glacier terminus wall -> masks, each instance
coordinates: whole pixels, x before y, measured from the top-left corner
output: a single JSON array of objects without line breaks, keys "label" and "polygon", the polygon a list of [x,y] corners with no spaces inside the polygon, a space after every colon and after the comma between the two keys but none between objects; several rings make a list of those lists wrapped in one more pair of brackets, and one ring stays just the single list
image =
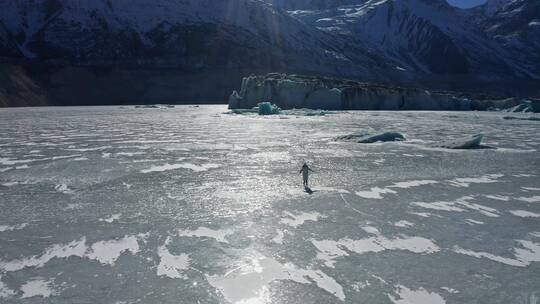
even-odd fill
[{"label": "glacier terminus wall", "polygon": [[304,108],[334,110],[485,110],[491,108],[508,108],[516,105],[520,102],[514,98],[495,100],[479,100],[456,93],[444,92],[436,92],[420,89],[357,82],[349,80],[272,73],[264,76],[251,76],[243,78],[240,92],[234,91],[229,98],[229,109],[244,109],[251,108],[262,102],[270,102],[284,109],[299,108]]}]

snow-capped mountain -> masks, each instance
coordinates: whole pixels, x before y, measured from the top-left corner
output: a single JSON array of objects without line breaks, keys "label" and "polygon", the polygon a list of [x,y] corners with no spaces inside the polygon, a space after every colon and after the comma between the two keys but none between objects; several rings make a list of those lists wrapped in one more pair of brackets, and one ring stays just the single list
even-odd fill
[{"label": "snow-capped mountain", "polygon": [[538,0],[491,0],[482,7],[464,10],[449,6],[444,0],[132,0],[20,0],[16,1],[0,1],[0,59],[10,64],[23,62],[35,83],[50,89],[55,99],[59,93],[66,104],[72,94],[80,94],[89,100],[108,100],[106,95],[91,95],[106,90],[118,90],[122,100],[153,98],[164,101],[185,100],[223,100],[245,75],[255,73],[282,72],[341,77],[392,84],[462,90],[492,89],[505,90],[499,83],[512,83],[508,90],[534,87],[540,80],[539,5]]},{"label": "snow-capped mountain", "polygon": [[[485,77],[505,77],[510,74],[519,77],[537,78],[537,75],[527,60],[512,58],[510,50],[496,40],[487,36],[484,27],[477,24],[474,20],[481,20],[489,24],[495,17],[482,16],[479,10],[464,10],[453,7],[442,0],[370,0],[361,4],[344,6],[336,10],[295,11],[290,13],[326,32],[344,36],[351,40],[374,49],[399,63],[396,69],[425,73],[442,74],[473,74]],[[502,19],[513,24],[516,16],[506,16]],[[508,9],[513,6],[498,4]],[[504,12],[500,10],[494,16],[498,16]],[[530,13],[531,9],[523,9]]]},{"label": "snow-capped mountain", "polygon": [[0,3],[0,29],[5,29],[6,34],[2,35],[3,52],[15,49],[24,57],[58,64],[175,67],[190,69],[216,68],[287,69],[295,68],[313,72],[322,71],[333,74],[353,74],[368,73],[367,66],[372,59],[361,51],[346,53],[333,37],[316,29],[261,1],[247,0],[157,0],[153,1],[139,0],[99,0],[85,1],[30,0],[26,1],[4,1]]}]

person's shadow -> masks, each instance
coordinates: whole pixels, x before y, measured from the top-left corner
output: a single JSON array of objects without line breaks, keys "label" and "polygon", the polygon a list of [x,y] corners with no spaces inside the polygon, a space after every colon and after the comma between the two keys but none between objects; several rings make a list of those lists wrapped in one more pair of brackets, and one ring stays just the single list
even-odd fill
[{"label": "person's shadow", "polygon": [[310,194],[310,195],[314,193],[316,191],[313,191],[310,187],[306,186],[305,185],[304,189],[306,193]]}]

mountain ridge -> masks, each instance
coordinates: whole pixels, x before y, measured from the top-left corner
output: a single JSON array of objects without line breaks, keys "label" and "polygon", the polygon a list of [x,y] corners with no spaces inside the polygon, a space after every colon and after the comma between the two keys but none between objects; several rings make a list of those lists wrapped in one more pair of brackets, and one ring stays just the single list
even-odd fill
[{"label": "mountain ridge", "polygon": [[[514,0],[488,15],[485,7],[465,10],[452,7],[442,0],[436,2],[423,0],[336,0],[263,1],[257,0],[158,0],[153,2],[120,0],[72,1],[50,0],[26,0],[0,2],[0,55],[5,63],[22,62],[30,77],[47,91],[52,104],[70,104],[69,94],[75,94],[76,98],[90,104],[91,88],[116,91],[114,84],[123,89],[130,88],[130,80],[147,88],[147,101],[141,100],[139,95],[122,94],[121,101],[99,96],[106,103],[137,101],[141,102],[182,102],[195,97],[194,103],[205,99],[225,102],[227,94],[247,74],[279,72],[329,76],[403,85],[433,87],[437,89],[486,90],[493,88],[512,95],[517,88],[500,88],[501,83],[520,83],[535,95],[534,85],[539,79],[537,56],[528,54],[540,49],[536,40],[537,31],[528,28],[538,15],[533,1]],[[186,94],[202,84],[196,82],[204,81],[203,87],[216,87],[216,91]],[[522,14],[509,15],[510,7],[521,4]],[[514,19],[527,20],[526,27],[520,23],[516,30]],[[217,73],[227,78],[193,76]],[[172,80],[159,76],[156,70],[163,70]],[[515,44],[515,30],[524,33]],[[159,93],[160,88],[168,92],[165,99]],[[185,83],[175,85],[173,79],[182,79]]]}]

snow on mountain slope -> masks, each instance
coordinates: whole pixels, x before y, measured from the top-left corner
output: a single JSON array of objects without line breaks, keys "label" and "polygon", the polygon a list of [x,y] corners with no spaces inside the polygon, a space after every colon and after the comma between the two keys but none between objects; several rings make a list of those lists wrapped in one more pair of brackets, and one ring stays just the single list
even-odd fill
[{"label": "snow on mountain slope", "polygon": [[490,12],[489,8],[492,3],[488,2],[485,8],[485,18],[477,17],[479,27],[488,38],[495,41],[503,47],[507,52],[508,58],[514,59],[516,66],[524,71],[531,77],[540,79],[540,1],[534,0],[507,0],[499,3],[497,9]]},{"label": "snow on mountain slope", "polygon": [[331,10],[305,11],[293,11],[292,15],[327,32],[343,36],[374,49],[401,63],[396,69],[425,73],[446,74],[475,74],[484,77],[505,77],[509,75],[520,77],[534,77],[523,62],[514,60],[505,48],[492,39],[486,39],[484,32],[474,23],[475,16],[469,11],[456,8],[441,0],[369,0],[362,4],[346,6]]},{"label": "snow on mountain slope", "polygon": [[31,0],[25,1],[4,1],[0,3],[0,23],[14,39],[18,49],[27,58],[39,59],[51,63],[65,63],[81,65],[106,65],[111,64],[128,66],[180,67],[191,69],[202,69],[208,67],[277,69],[299,69],[333,74],[354,75],[366,75],[372,72],[369,66],[382,65],[358,46],[353,49],[345,49],[331,36],[305,24],[264,2],[255,0],[157,0],[153,1],[137,0],[104,0],[84,1]]},{"label": "snow on mountain slope", "polygon": [[358,4],[366,0],[264,0],[267,2],[272,4],[277,7],[287,10],[316,10],[336,8],[345,5]]}]

